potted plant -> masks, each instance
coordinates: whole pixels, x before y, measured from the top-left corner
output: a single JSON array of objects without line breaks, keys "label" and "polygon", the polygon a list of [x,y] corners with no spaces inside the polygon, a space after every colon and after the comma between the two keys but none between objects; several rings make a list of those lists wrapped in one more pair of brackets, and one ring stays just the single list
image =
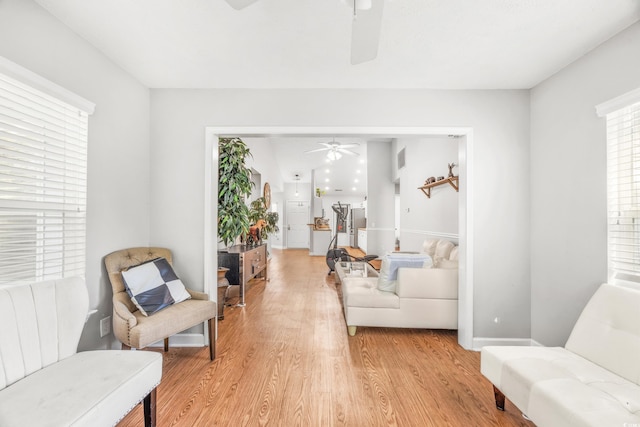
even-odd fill
[{"label": "potted plant", "polygon": [[267,239],[269,234],[280,231],[277,224],[279,217],[278,212],[271,212],[267,210],[267,204],[264,197],[261,197],[251,202],[249,210],[249,220],[252,225],[258,225],[260,229],[260,239]]},{"label": "potted plant", "polygon": [[246,198],[251,195],[253,184],[251,180],[251,170],[245,166],[245,159],[251,155],[249,148],[240,138],[219,138],[218,192],[218,236],[223,243],[228,246],[234,243],[238,237],[248,234],[250,224],[249,209],[245,202]]}]

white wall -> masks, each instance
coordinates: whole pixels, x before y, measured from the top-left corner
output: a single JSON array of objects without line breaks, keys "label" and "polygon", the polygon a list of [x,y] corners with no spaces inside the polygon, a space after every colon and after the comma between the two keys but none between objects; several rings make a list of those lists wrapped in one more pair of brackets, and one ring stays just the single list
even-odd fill
[{"label": "white wall", "polygon": [[[167,205],[159,193],[154,193],[151,204],[151,233],[153,242],[170,244],[180,253],[191,253],[185,265],[192,277],[203,277],[203,212],[201,208],[204,189],[203,174],[204,130],[205,126],[388,126],[392,127],[421,126],[457,126],[473,128],[474,173],[469,179],[474,179],[475,256],[474,275],[474,313],[475,337],[530,337],[529,237],[529,91],[335,90],[257,90],[245,89],[206,90],[152,89],[151,94],[151,124],[155,156],[151,164],[153,184],[168,191],[163,196],[171,200],[174,195],[181,203]],[[176,163],[173,154],[179,149],[184,160]],[[498,315],[504,321],[497,325],[491,320]],[[180,181],[179,189],[170,183]]]},{"label": "white wall", "polygon": [[149,244],[149,91],[98,51],[30,0],[2,0],[0,4],[0,55],[97,104],[95,112],[89,119],[86,281],[90,297],[90,307],[98,309],[99,313],[91,317],[81,339],[80,348],[104,348],[111,345],[112,336],[99,339],[99,318],[112,314],[111,302],[112,292],[108,280],[103,274],[102,258],[112,251],[133,246],[143,246]]},{"label": "white wall", "polygon": [[[283,191],[283,180],[279,168],[277,159],[275,155],[275,151],[271,148],[270,144],[264,143],[264,138],[250,138],[244,137],[242,139],[248,146],[252,155],[246,161],[247,167],[256,169],[261,174],[263,186],[265,182],[269,182],[273,193]],[[259,192],[260,196],[264,195],[260,187]]]},{"label": "white wall", "polygon": [[367,147],[367,254],[381,256],[395,249],[395,185],[392,178],[392,167],[393,159],[391,142],[385,141],[368,141]]},{"label": "white wall", "polygon": [[[458,220],[459,194],[449,183],[431,189],[431,199],[418,189],[430,177],[448,176],[448,163],[458,164],[458,138],[440,137],[435,138],[398,138],[395,145],[396,149],[392,157],[394,162],[397,157],[397,151],[405,149],[406,166],[398,171],[400,186],[400,249],[404,251],[421,251],[424,239],[429,238],[440,237],[455,241],[458,234]],[[459,169],[456,165],[453,169],[454,175],[458,175]]]},{"label": "white wall", "polygon": [[532,338],[545,345],[564,345],[580,312],[599,284],[607,280],[606,219],[606,119],[596,117],[594,106],[640,86],[640,24],[635,24],[533,89],[531,93],[531,152],[532,320]]}]

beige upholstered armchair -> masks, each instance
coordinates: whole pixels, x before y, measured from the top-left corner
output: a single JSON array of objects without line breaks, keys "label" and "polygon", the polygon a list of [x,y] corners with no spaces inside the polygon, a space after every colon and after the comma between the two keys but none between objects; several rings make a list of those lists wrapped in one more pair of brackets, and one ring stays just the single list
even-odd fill
[{"label": "beige upholstered armchair", "polygon": [[125,288],[122,272],[134,266],[162,257],[172,264],[172,256],[171,251],[165,248],[149,247],[139,247],[116,251],[106,256],[104,262],[113,291],[113,330],[115,335],[122,343],[122,348],[142,348],[164,339],[164,350],[168,352],[169,337],[201,323],[207,322],[210,341],[210,359],[215,360],[215,340],[213,322],[217,314],[217,304],[209,299],[207,294],[186,289],[192,298],[169,306],[148,316],[143,315],[131,299]]}]

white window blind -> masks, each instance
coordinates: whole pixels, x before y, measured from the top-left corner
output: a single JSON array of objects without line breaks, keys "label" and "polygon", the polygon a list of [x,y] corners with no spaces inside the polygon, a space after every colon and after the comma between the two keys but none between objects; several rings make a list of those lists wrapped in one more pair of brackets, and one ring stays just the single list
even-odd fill
[{"label": "white window blind", "polygon": [[640,101],[631,105],[614,111],[607,114],[607,162],[608,178],[607,183],[608,205],[608,235],[609,279],[613,281],[621,280],[625,281],[640,282]]},{"label": "white window blind", "polygon": [[0,284],[37,281],[85,274],[85,235],[88,116],[86,112],[0,73]]}]

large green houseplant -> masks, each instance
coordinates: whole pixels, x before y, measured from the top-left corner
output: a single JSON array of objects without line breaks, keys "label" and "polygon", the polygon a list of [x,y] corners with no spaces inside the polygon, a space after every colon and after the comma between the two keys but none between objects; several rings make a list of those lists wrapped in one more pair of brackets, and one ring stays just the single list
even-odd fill
[{"label": "large green houseplant", "polygon": [[251,195],[253,184],[251,180],[251,170],[245,166],[246,157],[251,156],[249,148],[240,138],[219,138],[218,190],[218,237],[227,246],[233,244],[238,237],[248,234],[250,224],[249,209],[245,202],[246,198]]}]

